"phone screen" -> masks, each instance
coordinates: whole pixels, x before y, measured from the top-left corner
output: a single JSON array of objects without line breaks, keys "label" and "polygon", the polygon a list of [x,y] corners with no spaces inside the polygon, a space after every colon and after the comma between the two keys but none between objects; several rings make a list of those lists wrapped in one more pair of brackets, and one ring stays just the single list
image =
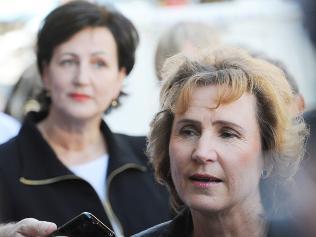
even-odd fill
[{"label": "phone screen", "polygon": [[80,237],[115,237],[115,235],[113,231],[112,231],[92,214],[87,212],[84,212],[79,215],[60,227],[50,236],[52,237],[57,236]]}]

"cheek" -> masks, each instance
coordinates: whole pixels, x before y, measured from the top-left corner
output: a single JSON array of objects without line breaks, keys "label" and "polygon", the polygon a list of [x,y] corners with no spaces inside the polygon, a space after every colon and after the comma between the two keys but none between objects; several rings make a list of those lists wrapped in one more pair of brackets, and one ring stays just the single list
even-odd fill
[{"label": "cheek", "polygon": [[122,84],[118,79],[106,80],[102,79],[104,80],[99,79],[101,80],[95,80],[94,85],[94,89],[96,93],[100,96],[104,98],[109,98],[113,99],[117,97],[119,94],[121,90]]},{"label": "cheek", "polygon": [[251,142],[247,143],[235,150],[236,159],[234,159],[236,164],[234,165],[242,170],[249,171],[247,172],[254,173],[260,172],[263,168],[263,159],[261,150],[261,146],[260,142],[256,142],[256,140],[253,141],[255,142]]},{"label": "cheek", "polygon": [[47,76],[46,81],[47,89],[51,91],[52,93],[59,94],[68,89],[71,85],[71,78],[63,74],[61,74],[56,70],[58,72],[54,72],[52,69],[49,74]]},{"label": "cheek", "polygon": [[188,153],[184,147],[183,148],[181,141],[180,143],[176,141],[173,139],[171,139],[169,147],[170,165],[171,172],[174,182],[178,180],[184,170],[185,167],[189,160],[189,156]]},{"label": "cheek", "polygon": [[261,152],[257,150],[252,150],[244,151],[240,150],[236,150],[229,155],[224,157],[232,158],[222,163],[223,168],[227,176],[230,181],[229,183],[233,186],[239,189],[243,187],[250,186],[256,186],[259,181],[261,173],[263,166],[263,160],[261,156]]}]

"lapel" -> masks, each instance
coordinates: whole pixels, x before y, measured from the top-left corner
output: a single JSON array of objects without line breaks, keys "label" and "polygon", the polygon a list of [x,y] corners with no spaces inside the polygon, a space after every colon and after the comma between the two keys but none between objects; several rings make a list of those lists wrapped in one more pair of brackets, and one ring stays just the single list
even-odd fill
[{"label": "lapel", "polygon": [[43,137],[39,131],[36,126],[37,123],[46,117],[46,114],[32,112],[27,115],[19,133],[17,141],[21,159],[21,177],[30,180],[44,180],[62,176],[72,175],[71,171],[59,161],[55,153]]},{"label": "lapel", "polygon": [[[72,179],[77,177],[58,159],[56,154],[40,133],[36,126],[36,124],[47,116],[47,113],[30,112],[26,117],[19,133],[18,140],[17,139],[21,160],[20,159],[21,165],[20,179],[25,180],[31,180],[33,184],[37,181],[41,184],[49,183],[62,179]],[[131,137],[120,134],[113,134],[104,121],[102,121],[100,127],[108,146],[109,156],[109,162],[107,175],[110,176],[130,168],[138,169],[142,171],[147,170],[143,162],[134,151],[129,139],[133,139]]]}]

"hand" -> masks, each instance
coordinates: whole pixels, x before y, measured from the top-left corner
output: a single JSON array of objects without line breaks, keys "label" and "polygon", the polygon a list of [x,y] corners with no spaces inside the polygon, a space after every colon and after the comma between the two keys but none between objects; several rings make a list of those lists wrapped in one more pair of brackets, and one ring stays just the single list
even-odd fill
[{"label": "hand", "polygon": [[1,225],[0,228],[0,236],[3,237],[44,237],[50,234],[55,231],[57,227],[54,223],[42,221],[39,221],[33,218],[26,218],[16,223]]}]

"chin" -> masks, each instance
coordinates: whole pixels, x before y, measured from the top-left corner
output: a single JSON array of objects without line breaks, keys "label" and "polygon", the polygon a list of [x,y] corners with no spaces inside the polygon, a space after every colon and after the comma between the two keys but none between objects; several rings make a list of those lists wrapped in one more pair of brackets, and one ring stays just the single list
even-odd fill
[{"label": "chin", "polygon": [[209,214],[214,214],[225,210],[225,206],[226,206],[222,199],[218,197],[191,197],[190,199],[186,200],[185,201],[186,205],[193,211],[193,210],[200,213]]}]

